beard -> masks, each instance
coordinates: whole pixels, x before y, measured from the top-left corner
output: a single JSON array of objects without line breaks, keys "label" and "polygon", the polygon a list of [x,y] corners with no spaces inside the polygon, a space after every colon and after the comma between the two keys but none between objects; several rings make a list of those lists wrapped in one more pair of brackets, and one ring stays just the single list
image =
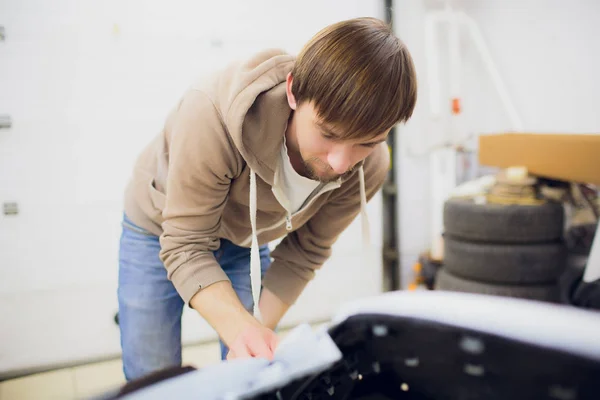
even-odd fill
[{"label": "beard", "polygon": [[[319,159],[320,158],[313,157],[305,160],[303,158],[303,163],[307,176],[311,179],[316,180],[322,183],[328,183],[336,181],[344,174],[339,174],[335,173],[331,167]],[[345,173],[352,171],[354,168],[354,166],[347,171]]]}]

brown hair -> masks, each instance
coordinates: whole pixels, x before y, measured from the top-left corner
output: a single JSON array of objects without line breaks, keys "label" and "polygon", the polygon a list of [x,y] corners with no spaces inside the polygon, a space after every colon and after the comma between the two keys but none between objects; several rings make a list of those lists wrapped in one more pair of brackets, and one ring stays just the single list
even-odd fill
[{"label": "brown hair", "polygon": [[368,138],[381,134],[400,122],[405,122],[411,117],[417,97],[417,86],[415,69],[411,56],[403,42],[395,36],[390,26],[378,19],[365,17],[343,21],[329,26],[317,33],[304,47],[298,56],[292,74],[293,78],[292,91],[298,104],[306,101],[313,102],[321,122],[335,130],[340,139]]}]

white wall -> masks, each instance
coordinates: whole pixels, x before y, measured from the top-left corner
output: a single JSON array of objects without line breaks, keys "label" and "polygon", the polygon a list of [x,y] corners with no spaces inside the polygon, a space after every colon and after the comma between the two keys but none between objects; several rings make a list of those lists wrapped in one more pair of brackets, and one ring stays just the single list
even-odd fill
[{"label": "white wall", "polygon": [[[17,216],[0,216],[0,317],[0,376],[12,375],[19,371],[119,354],[119,335],[111,317],[117,309],[116,298],[117,257],[123,189],[138,151],[161,129],[166,114],[196,75],[264,47],[280,47],[296,53],[311,36],[327,24],[352,17],[369,15],[383,17],[383,1],[313,1],[297,2],[272,0],[202,1],[183,0],[161,1],[133,0],[83,1],[1,0],[0,5],[0,25],[5,26],[6,40],[0,43],[0,114],[11,114],[14,128],[0,131],[0,203],[17,201],[21,210]],[[367,264],[361,256],[359,222],[343,235],[331,260],[285,319],[285,324],[325,318],[345,300],[379,292],[381,284],[381,199],[377,196],[369,207],[373,241]],[[184,315],[184,341],[189,342],[215,337],[213,331],[188,309]]]},{"label": "white wall", "polygon": [[[526,132],[600,133],[600,46],[600,2],[593,0],[564,1],[560,0],[458,0],[449,2],[457,9],[464,11],[477,23],[502,78],[523,121]],[[401,38],[405,40],[414,57],[419,77],[419,98],[413,119],[404,127],[400,127],[399,154],[401,255],[405,285],[412,277],[411,267],[419,253],[430,247],[431,198],[429,157],[422,154],[445,133],[449,109],[448,84],[448,49],[442,49],[439,66],[444,80],[443,92],[447,106],[444,120],[437,122],[431,120],[429,105],[429,78],[426,72],[425,45],[425,15],[429,11],[442,9],[446,3],[438,0],[404,0],[395,2],[395,28]],[[458,132],[464,134],[479,134],[504,132],[513,129],[473,44],[462,35],[460,45],[462,70],[460,75],[464,113]],[[447,43],[447,31],[443,31],[437,38],[441,44]]]}]

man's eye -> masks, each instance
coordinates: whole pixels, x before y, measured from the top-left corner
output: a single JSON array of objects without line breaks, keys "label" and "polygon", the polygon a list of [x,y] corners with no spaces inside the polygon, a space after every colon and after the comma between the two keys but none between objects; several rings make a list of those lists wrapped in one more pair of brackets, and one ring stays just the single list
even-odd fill
[{"label": "man's eye", "polygon": [[369,148],[373,148],[378,144],[376,143],[363,143],[365,144],[361,144],[361,146]]}]

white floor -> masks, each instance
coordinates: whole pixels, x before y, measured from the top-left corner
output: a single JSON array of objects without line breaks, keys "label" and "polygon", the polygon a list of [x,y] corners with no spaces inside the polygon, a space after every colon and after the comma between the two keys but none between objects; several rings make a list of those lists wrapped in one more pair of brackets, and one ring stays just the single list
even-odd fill
[{"label": "white floor", "polygon": [[[68,368],[42,373],[0,382],[0,400],[80,400],[89,398],[120,386],[125,383],[121,360],[116,360],[91,364],[76,367]],[[183,364],[200,368],[220,362],[220,352],[218,342],[210,342],[203,344],[183,347]],[[279,335],[282,339],[287,332],[282,330]]]}]

